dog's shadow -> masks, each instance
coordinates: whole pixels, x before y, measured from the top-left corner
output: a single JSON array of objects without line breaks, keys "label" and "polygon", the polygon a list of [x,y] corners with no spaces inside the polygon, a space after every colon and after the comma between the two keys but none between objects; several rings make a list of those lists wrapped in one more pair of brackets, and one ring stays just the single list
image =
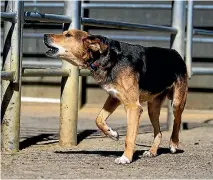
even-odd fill
[{"label": "dog's shadow", "polygon": [[[159,155],[157,156],[164,154],[171,154],[170,149],[168,148],[159,148],[157,154]],[[180,149],[176,149],[178,150],[175,152],[175,154],[179,154],[184,153],[184,150]]]},{"label": "dog's shadow", "polygon": [[[84,151],[86,150],[79,151],[75,151],[69,150],[71,151],[55,151],[55,153],[62,154],[76,154],[83,155],[81,154],[88,155],[98,155],[106,157],[120,157],[123,153],[123,151],[100,151],[102,150],[98,151]],[[139,159],[143,158],[143,153],[147,150],[136,150],[133,157],[133,161],[135,161]],[[169,149],[170,148],[159,148],[158,151],[158,155],[156,156],[159,156],[163,154],[169,154],[171,153]],[[176,153],[177,154],[182,153],[185,151],[178,149]]]}]

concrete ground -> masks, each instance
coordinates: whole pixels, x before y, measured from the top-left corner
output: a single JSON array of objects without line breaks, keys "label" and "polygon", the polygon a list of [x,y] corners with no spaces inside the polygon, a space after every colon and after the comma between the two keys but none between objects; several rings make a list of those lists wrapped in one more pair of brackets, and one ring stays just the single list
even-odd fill
[{"label": "concrete ground", "polygon": [[88,105],[81,110],[79,114],[78,129],[78,146],[69,148],[61,148],[58,144],[59,118],[59,104],[36,104],[22,103],[21,133],[21,141],[20,146],[21,150],[16,154],[13,155],[1,154],[1,179],[16,179],[20,178],[29,179],[40,178],[51,179],[72,179],[81,179],[85,178],[92,179],[101,179],[105,178],[112,179],[135,179],[154,178],[156,179],[165,178],[169,179],[174,178],[186,178],[213,179],[213,127],[212,123],[213,115],[213,111],[189,110],[185,110],[183,117],[184,130],[180,132],[180,140],[179,151],[175,154],[169,154],[168,144],[170,133],[166,131],[166,109],[162,109],[160,121],[163,134],[163,139],[157,157],[153,158],[146,158],[142,157],[142,153],[149,148],[152,142],[153,138],[152,128],[149,121],[146,108],[142,116],[138,136],[136,142],[136,151],[133,163],[126,165],[116,165],[114,162],[115,158],[122,155],[126,130],[126,118],[123,108],[119,108],[108,121],[109,125],[119,132],[120,136],[120,140],[116,142],[103,136],[96,127],[94,120],[101,107],[100,105]]}]

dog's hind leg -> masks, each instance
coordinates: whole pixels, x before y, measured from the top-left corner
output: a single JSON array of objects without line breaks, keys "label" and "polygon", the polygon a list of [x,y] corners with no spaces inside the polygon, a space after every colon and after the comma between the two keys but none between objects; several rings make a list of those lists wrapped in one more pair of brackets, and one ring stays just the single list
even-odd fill
[{"label": "dog's hind leg", "polygon": [[96,119],[96,124],[101,131],[106,135],[111,138],[115,140],[118,140],[119,138],[119,133],[113,130],[107,125],[106,121],[107,119],[114,111],[120,104],[120,102],[119,100],[115,98],[110,95],[109,96],[104,105],[97,118]]},{"label": "dog's hind leg", "polygon": [[187,84],[188,78],[187,76],[185,77],[178,78],[176,82],[174,87],[172,104],[173,108],[174,118],[174,122],[173,129],[170,141],[170,149],[171,153],[175,153],[177,149],[179,141],[179,133],[181,122],[182,113],[184,109],[187,97],[188,87],[188,82]]},{"label": "dog's hind leg", "polygon": [[162,138],[162,134],[161,134],[159,121],[160,111],[162,105],[166,97],[166,93],[168,92],[163,92],[163,93],[154,98],[153,100],[148,102],[148,111],[149,117],[153,127],[154,131],[154,140],[152,145],[149,151],[145,151],[143,154],[144,157],[153,157],[157,155],[157,151],[160,144]]}]

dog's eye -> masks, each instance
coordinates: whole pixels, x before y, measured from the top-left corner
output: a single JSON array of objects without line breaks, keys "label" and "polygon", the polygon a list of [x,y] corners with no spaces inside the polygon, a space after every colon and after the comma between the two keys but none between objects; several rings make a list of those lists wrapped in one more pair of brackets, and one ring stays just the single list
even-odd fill
[{"label": "dog's eye", "polygon": [[71,37],[72,35],[68,33],[64,35],[66,36],[64,37]]}]

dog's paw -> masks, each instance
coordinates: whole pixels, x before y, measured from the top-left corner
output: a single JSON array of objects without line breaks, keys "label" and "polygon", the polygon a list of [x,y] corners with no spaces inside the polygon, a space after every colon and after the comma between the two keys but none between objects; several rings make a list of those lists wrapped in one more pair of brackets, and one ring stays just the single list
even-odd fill
[{"label": "dog's paw", "polygon": [[153,157],[157,156],[157,154],[153,154],[153,153],[149,151],[145,151],[143,154],[143,157]]},{"label": "dog's paw", "polygon": [[107,133],[110,138],[117,141],[119,140],[119,136],[118,132],[113,130],[110,128],[109,128]]},{"label": "dog's paw", "polygon": [[118,157],[120,158],[115,159],[115,163],[118,164],[128,164],[132,162],[128,159],[128,158],[123,155],[124,156]]},{"label": "dog's paw", "polygon": [[176,153],[177,149],[177,145],[176,145],[172,143],[171,145],[170,143],[170,151],[172,154]]}]

